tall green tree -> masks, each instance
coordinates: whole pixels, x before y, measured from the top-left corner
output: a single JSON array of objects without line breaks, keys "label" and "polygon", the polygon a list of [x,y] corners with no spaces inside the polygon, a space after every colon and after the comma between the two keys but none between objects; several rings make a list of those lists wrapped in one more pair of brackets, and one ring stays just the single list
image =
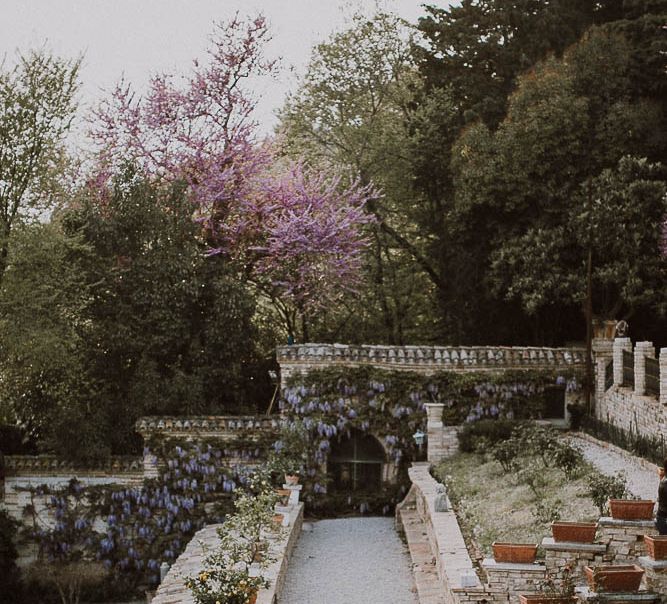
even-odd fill
[{"label": "tall green tree", "polygon": [[43,51],[34,51],[24,55],[19,55],[17,63],[12,69],[6,70],[0,64],[0,280],[3,276],[7,265],[11,231],[18,221],[40,210],[44,203],[50,204],[55,182],[59,179],[57,173],[64,161],[63,138],[69,129],[76,109],[76,97],[80,61],[67,61],[54,57]]},{"label": "tall green tree", "polygon": [[320,337],[400,343],[428,338],[431,330],[426,309],[432,296],[433,282],[439,279],[428,257],[428,241],[414,222],[413,211],[419,202],[415,197],[410,178],[410,151],[405,143],[409,136],[408,123],[413,110],[414,94],[420,83],[411,55],[411,29],[397,17],[384,12],[369,18],[357,13],[352,19],[349,28],[316,47],[306,74],[298,90],[287,101],[281,112],[280,130],[286,154],[303,157],[311,164],[330,166],[377,188],[379,193],[365,205],[374,218],[370,228],[372,242],[367,255],[368,288],[361,293],[362,303],[347,298],[337,315],[329,317],[319,325]]}]

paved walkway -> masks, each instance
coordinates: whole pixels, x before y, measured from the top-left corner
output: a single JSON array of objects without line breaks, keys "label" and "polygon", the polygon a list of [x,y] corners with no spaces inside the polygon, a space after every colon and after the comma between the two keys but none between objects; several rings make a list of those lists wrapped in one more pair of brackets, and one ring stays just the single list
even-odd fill
[{"label": "paved walkway", "polygon": [[312,524],[312,531],[305,525],[289,564],[286,582],[280,600],[280,604],[415,604],[417,600],[414,590],[410,558],[394,527],[393,518],[369,517],[318,521]]},{"label": "paved walkway", "polygon": [[603,473],[609,475],[616,475],[623,471],[627,479],[629,489],[632,494],[643,499],[657,499],[658,481],[657,466],[645,460],[638,458],[615,446],[592,438],[586,435],[569,435],[567,439],[581,448],[587,460],[595,466]]}]

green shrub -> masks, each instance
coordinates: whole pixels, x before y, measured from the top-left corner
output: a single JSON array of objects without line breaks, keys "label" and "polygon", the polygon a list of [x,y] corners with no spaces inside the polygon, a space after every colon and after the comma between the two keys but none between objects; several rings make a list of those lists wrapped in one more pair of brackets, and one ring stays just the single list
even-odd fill
[{"label": "green shrub", "polygon": [[500,463],[505,473],[516,471],[518,468],[517,458],[519,454],[519,449],[517,446],[517,442],[512,438],[499,442],[494,445],[492,449],[492,457]]},{"label": "green shrub", "polygon": [[585,465],[585,459],[581,450],[567,443],[559,442],[553,453],[554,460],[556,467],[563,471],[565,475],[568,479],[574,479],[579,476]]},{"label": "green shrub", "polygon": [[488,445],[492,446],[499,442],[510,438],[514,429],[525,423],[514,420],[500,419],[494,420],[482,420],[465,424],[462,429],[458,432],[459,447],[462,452],[472,452],[476,451],[477,442],[480,438],[484,438]]},{"label": "green shrub", "polygon": [[608,514],[607,505],[608,499],[624,498],[627,494],[627,481],[625,475],[613,476],[606,475],[595,472],[589,476],[587,493],[593,502],[597,507],[601,516]]}]

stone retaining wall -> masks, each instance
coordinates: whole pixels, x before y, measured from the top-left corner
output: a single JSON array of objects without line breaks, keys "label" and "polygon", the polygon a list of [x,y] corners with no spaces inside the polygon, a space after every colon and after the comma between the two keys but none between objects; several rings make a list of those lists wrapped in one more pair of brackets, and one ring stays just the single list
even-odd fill
[{"label": "stone retaining wall", "polygon": [[[218,543],[217,529],[222,525],[210,525],[196,533],[193,538],[171,568],[149,604],[193,604],[194,600],[189,589],[185,587],[184,580],[189,576],[194,576],[205,570],[204,561],[208,554],[214,551]],[[303,502],[289,507],[289,523],[280,536],[270,538],[269,554],[275,560],[262,573],[270,582],[270,586],[258,593],[257,604],[273,604],[278,601],[284,584],[289,560],[301,531],[303,519]]]},{"label": "stone retaining wall", "polygon": [[[646,394],[645,357],[656,358],[656,351],[651,342],[637,342],[634,347],[629,338],[617,338],[613,340],[594,340],[596,401],[595,415],[599,420],[612,424],[624,430],[650,438],[667,439],[667,348],[662,348],[659,357],[659,392],[658,396]],[[622,359],[623,351],[633,352],[634,360],[633,368],[634,386],[624,385]],[[605,368],[609,362],[613,362],[613,384],[607,389],[605,383]]]}]

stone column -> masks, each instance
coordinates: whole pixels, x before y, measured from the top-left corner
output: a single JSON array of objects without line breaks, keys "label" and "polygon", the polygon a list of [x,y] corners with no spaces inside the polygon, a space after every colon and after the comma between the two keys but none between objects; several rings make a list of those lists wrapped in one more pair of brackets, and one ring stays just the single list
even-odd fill
[{"label": "stone column", "polygon": [[616,338],[613,343],[613,364],[614,386],[621,386],[623,382],[623,357],[622,352],[625,350],[631,353],[632,349],[632,344],[630,338],[626,337],[621,338]]},{"label": "stone column", "polygon": [[605,373],[608,362],[613,361],[613,340],[604,338],[595,338],[592,342],[592,347],[594,367],[595,384],[594,395],[596,413],[599,412],[605,391]]},{"label": "stone column", "polygon": [[659,376],[660,384],[660,403],[663,405],[667,405],[667,348],[661,348],[660,353],[659,360],[659,364],[660,378]]},{"label": "stone column", "polygon": [[634,393],[638,395],[643,395],[646,393],[645,386],[645,357],[655,358],[655,349],[652,342],[646,341],[635,343],[634,358]]},{"label": "stone column", "polygon": [[427,415],[427,460],[434,463],[439,461],[444,457],[443,444],[443,438],[444,428],[442,420],[442,415],[445,404],[439,403],[425,403]]}]

